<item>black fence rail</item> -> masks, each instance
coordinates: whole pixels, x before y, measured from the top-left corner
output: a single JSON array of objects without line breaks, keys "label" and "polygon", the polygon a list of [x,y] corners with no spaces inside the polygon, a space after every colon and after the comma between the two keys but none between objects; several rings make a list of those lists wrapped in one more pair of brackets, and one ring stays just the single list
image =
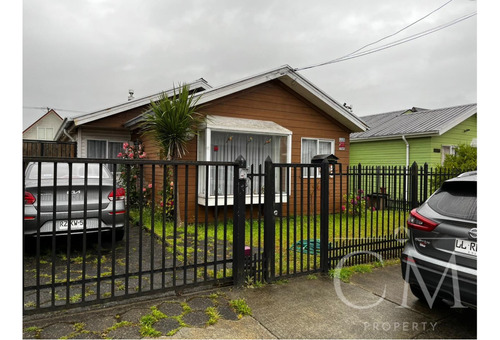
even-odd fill
[{"label": "black fence rail", "polygon": [[439,183],[455,174],[434,172],[427,167],[344,167],[340,164],[275,164],[268,158],[264,165],[248,167],[241,156],[234,162],[186,162],[30,157],[25,157],[23,161],[25,172],[23,183],[24,198],[23,226],[24,236],[23,283],[24,314],[98,303],[166,291],[177,292],[202,285],[251,284],[322,271],[327,272],[341,262],[345,265],[371,262],[380,258],[398,258],[405,241],[407,212],[425,200]]},{"label": "black fence rail", "polygon": [[[234,173],[235,163],[137,161],[129,160],[58,159],[40,158],[24,158],[24,167],[26,174],[23,184],[24,198],[24,268],[23,283],[24,313],[32,313],[42,309],[67,308],[76,305],[89,304],[169,290],[173,291],[206,284],[228,284],[232,279],[233,255],[233,211],[226,202],[234,199],[227,189],[234,179],[227,176],[229,169]],[[215,181],[223,180],[227,185],[215,194],[214,200],[200,190],[200,182],[207,182],[212,171],[222,174],[226,177],[215,177]],[[220,197],[226,204],[219,206]]]}]

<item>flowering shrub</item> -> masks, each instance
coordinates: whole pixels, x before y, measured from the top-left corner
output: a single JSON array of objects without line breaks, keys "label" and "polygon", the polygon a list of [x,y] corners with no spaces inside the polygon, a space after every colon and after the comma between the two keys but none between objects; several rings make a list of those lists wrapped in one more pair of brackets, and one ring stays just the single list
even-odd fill
[{"label": "flowering shrub", "polygon": [[[153,185],[152,183],[142,183],[143,187],[140,186],[140,170],[139,166],[134,164],[129,167],[129,174],[127,174],[127,170],[128,166],[124,165],[120,165],[120,184],[127,190],[128,187],[129,191],[128,195],[129,199],[128,203],[131,208],[138,208],[142,200],[142,206],[151,206],[153,201],[152,193]],[[144,159],[147,155],[141,142],[136,146],[125,142],[121,152],[116,156],[122,159],[127,159],[131,160]],[[167,217],[171,217],[173,212],[173,185],[172,181],[166,189],[165,197],[163,197],[162,190],[156,191],[156,193],[160,193],[162,201],[156,203],[156,211],[163,212],[164,206],[163,200],[167,202],[165,205],[165,213]],[[168,171],[167,178],[170,178],[170,171]]]},{"label": "flowering shrub", "polygon": [[366,210],[365,211],[366,204],[370,197],[365,196],[363,190],[359,189],[356,193],[351,193],[347,195],[342,195],[345,203],[342,207],[342,211],[354,216],[356,215],[360,215],[364,214]]}]

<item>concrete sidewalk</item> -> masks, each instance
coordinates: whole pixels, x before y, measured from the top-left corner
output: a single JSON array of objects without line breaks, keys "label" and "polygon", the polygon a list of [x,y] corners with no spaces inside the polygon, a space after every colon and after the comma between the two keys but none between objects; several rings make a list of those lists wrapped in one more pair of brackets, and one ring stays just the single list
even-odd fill
[{"label": "concrete sidewalk", "polygon": [[[256,339],[341,338],[476,338],[477,328],[476,311],[471,309],[452,309],[443,303],[437,304],[431,309],[413,297],[409,291],[406,304],[403,299],[405,286],[402,279],[399,264],[375,269],[371,273],[355,274],[349,283],[338,282],[337,287],[332,279],[320,276],[307,276],[289,279],[287,283],[265,285],[259,288],[225,288],[179,297],[167,297],[101,309],[94,307],[83,312],[52,313],[49,318],[25,317],[23,324],[23,338],[73,338],[77,339],[126,338],[138,338],[142,336],[183,339],[234,338]],[[253,314],[240,317],[229,305],[229,301],[244,298]],[[210,318],[210,311],[218,311],[219,318]],[[213,325],[207,326],[212,321]]]}]

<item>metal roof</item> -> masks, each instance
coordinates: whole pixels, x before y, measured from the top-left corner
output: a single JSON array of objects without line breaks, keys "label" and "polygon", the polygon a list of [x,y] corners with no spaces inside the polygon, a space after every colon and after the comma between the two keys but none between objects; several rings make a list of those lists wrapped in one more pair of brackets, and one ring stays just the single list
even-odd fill
[{"label": "metal roof", "polygon": [[364,132],[351,133],[350,138],[352,142],[365,140],[399,138],[401,136],[405,136],[409,137],[414,136],[441,135],[458,124],[477,113],[477,104],[464,105],[437,109],[431,109],[415,108],[384,113],[360,117],[370,128]]}]

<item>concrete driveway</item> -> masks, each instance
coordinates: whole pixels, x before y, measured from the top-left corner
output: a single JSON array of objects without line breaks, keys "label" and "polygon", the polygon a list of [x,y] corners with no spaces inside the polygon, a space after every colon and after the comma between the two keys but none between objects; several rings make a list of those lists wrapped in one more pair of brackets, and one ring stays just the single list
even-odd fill
[{"label": "concrete driveway", "polygon": [[322,277],[315,279],[304,277],[291,279],[285,284],[274,284],[255,289],[237,289],[230,292],[231,298],[245,298],[252,309],[254,315],[245,320],[245,325],[241,324],[241,333],[230,323],[226,326],[219,324],[202,331],[191,328],[183,328],[173,337],[180,338],[229,338],[233,337],[244,338],[301,338],[305,339],[324,338],[476,338],[477,328],[477,312],[472,309],[454,309],[443,303],[436,303],[431,310],[423,303],[414,298],[409,289],[406,304],[403,299],[405,286],[402,278],[399,264],[383,268],[375,269],[371,273],[355,274],[349,283],[341,283],[336,290],[332,279]]},{"label": "concrete driveway", "polygon": [[[436,303],[431,310],[423,303],[415,299],[408,290],[406,303],[403,298],[405,285],[401,277],[399,264],[382,268],[375,269],[370,273],[355,274],[349,283],[340,282],[336,289],[333,280],[325,276],[318,276],[315,280],[310,276],[291,278],[286,283],[265,285],[259,288],[222,288],[180,296],[157,296],[150,300],[138,302],[129,301],[125,304],[103,308],[104,306],[26,317],[23,323],[24,337],[59,338],[63,336],[70,338],[140,338],[140,318],[151,312],[152,307],[160,309],[179,303],[191,304],[191,313],[183,317],[188,326],[180,327],[173,336],[167,336],[166,324],[176,319],[169,317],[151,325],[158,331],[158,337],[165,338],[203,339],[215,338],[280,339],[381,338],[477,338],[477,312],[472,309],[454,309],[443,303]],[[211,294],[217,293],[221,300],[213,305],[219,310],[221,318],[213,325],[207,326],[203,318],[205,305],[200,309],[193,305],[194,301],[203,302]],[[253,314],[239,319],[227,309],[228,302],[235,299],[245,299]],[[131,316],[126,327],[118,327],[126,316]],[[187,320],[187,316],[200,318],[200,323]]]}]

